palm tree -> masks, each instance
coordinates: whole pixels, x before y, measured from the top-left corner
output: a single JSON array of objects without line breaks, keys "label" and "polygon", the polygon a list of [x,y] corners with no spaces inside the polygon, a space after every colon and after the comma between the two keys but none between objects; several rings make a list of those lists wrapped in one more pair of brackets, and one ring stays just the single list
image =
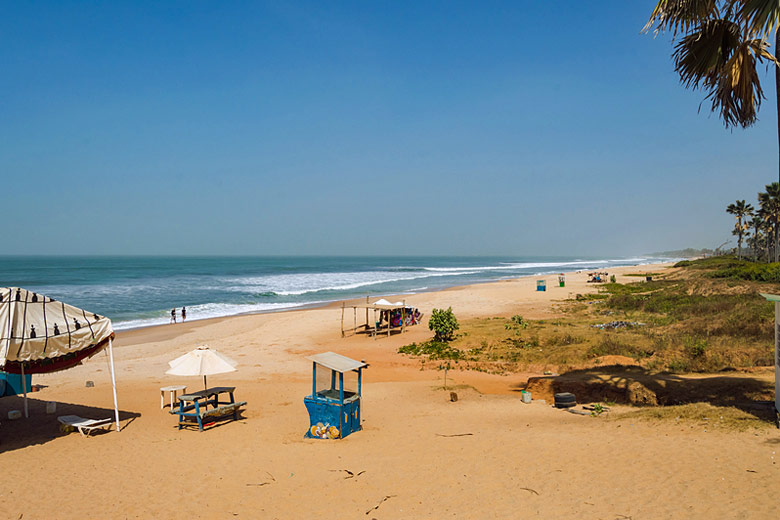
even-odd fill
[{"label": "palm tree", "polygon": [[753,215],[754,207],[750,204],[746,204],[746,200],[737,200],[736,202],[729,205],[726,210],[729,214],[735,215],[737,222],[733,233],[738,237],[738,258],[741,259],[741,253],[743,237],[744,233],[747,229],[745,225],[743,225],[743,219]]},{"label": "palm tree", "polygon": [[774,182],[765,187],[767,191],[758,194],[758,198],[761,210],[765,220],[770,224],[773,238],[774,252],[774,261],[777,262],[780,260],[780,249],[777,247],[778,243],[778,234],[780,230],[780,183]]},{"label": "palm tree", "polygon": [[753,231],[752,235],[748,242],[752,250],[753,254],[755,260],[759,260],[759,252],[762,242],[762,231],[764,228],[765,222],[759,209],[759,212],[753,215],[749,224]]},{"label": "palm tree", "polygon": [[[780,46],[780,2],[776,0],[659,0],[643,31],[647,31],[655,26],[655,34],[670,30],[676,40],[672,57],[682,83],[687,88],[702,89],[707,93],[705,99],[711,100],[711,110],[718,113],[726,128],[737,126],[747,128],[756,122],[757,114],[764,96],[757,69],[759,62],[775,63],[775,90],[777,99],[778,123],[778,178],[780,182],[780,70],[778,60],[770,53],[768,40],[774,32],[776,53]],[[776,230],[774,236],[775,262],[780,246]]]}]

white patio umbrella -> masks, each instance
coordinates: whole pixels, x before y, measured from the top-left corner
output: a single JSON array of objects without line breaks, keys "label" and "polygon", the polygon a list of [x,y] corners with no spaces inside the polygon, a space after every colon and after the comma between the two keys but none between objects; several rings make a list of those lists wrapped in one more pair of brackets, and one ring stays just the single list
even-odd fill
[{"label": "white patio umbrella", "polygon": [[212,350],[207,346],[201,346],[169,362],[170,369],[166,371],[166,374],[182,376],[203,376],[204,380],[204,388],[208,388],[206,376],[236,371],[237,362],[224,355]]}]

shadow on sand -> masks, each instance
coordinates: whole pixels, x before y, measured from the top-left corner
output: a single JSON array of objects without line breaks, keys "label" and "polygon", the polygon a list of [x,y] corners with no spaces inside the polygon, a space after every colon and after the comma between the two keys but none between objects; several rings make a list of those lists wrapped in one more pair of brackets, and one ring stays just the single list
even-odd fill
[{"label": "shadow on sand", "polygon": [[[75,415],[86,418],[95,419],[114,418],[114,408],[104,408],[61,402],[56,402],[56,413],[46,414],[46,401],[28,397],[29,418],[22,418],[15,420],[7,420],[9,410],[20,410],[23,414],[24,404],[22,396],[12,396],[0,398],[0,453],[6,452],[48,442],[56,438],[70,434],[61,432],[57,417],[67,415]],[[142,414],[119,410],[120,428],[124,429]],[[115,430],[113,423],[111,429],[97,430],[91,435],[101,435]],[[69,435],[79,435],[77,432]]]},{"label": "shadow on sand", "polygon": [[641,406],[674,405],[703,402],[718,406],[732,406],[765,420],[774,419],[774,382],[764,376],[749,373],[733,372],[712,375],[655,373],[638,366],[613,365],[574,370],[555,376],[531,377],[526,385],[516,385],[516,391],[527,389],[536,397],[552,400],[555,392],[570,392],[575,394],[579,403],[610,401]]}]

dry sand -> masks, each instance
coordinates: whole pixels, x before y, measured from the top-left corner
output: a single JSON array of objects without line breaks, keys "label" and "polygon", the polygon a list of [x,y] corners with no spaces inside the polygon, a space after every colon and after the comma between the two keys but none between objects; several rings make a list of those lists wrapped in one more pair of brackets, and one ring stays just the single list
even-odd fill
[{"label": "dry sand", "polygon": [[[0,463],[5,478],[0,490],[0,519],[147,518],[480,518],[773,518],[780,482],[775,450],[780,449],[780,434],[773,430],[740,433],[713,431],[705,425],[654,424],[572,415],[540,403],[522,405],[517,389],[532,374],[490,375],[474,372],[449,372],[450,384],[458,385],[458,402],[450,402],[439,370],[420,371],[418,362],[396,354],[398,346],[430,337],[426,325],[413,327],[405,334],[375,340],[363,335],[340,337],[341,307],[331,307],[202,321],[118,333],[115,348],[122,431],[88,437],[59,433],[56,416],[73,413],[88,417],[111,417],[112,401],[107,357],[102,353],[76,369],[35,378],[34,383],[47,386],[30,395],[31,419],[0,423]],[[204,342],[241,363],[238,372],[209,377],[209,385],[237,385],[236,398],[250,402],[240,421],[224,421],[207,431],[177,430],[175,417],[159,409],[159,386],[180,383],[199,390],[200,379],[166,376],[167,361]],[[310,365],[304,355],[330,350],[371,363],[364,377],[363,430],[337,442],[303,439],[309,422],[302,398],[310,392]],[[534,319],[555,315],[555,301],[592,290],[585,273],[569,273],[566,288],[548,287],[548,292],[536,292],[534,277],[407,296],[406,301],[430,315],[431,308],[451,306],[458,317],[522,315]],[[22,406],[19,398],[0,399],[0,417]],[[648,266],[614,269],[615,273],[646,272]],[[46,401],[58,402],[57,414],[45,415]]]}]

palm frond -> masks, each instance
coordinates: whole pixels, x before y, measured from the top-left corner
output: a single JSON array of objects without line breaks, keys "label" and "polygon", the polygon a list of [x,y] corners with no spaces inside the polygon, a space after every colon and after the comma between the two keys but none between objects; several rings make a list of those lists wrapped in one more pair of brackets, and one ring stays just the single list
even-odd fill
[{"label": "palm frond", "polygon": [[719,111],[726,127],[739,125],[744,128],[752,125],[757,119],[757,112],[764,97],[757,68],[757,49],[762,55],[761,48],[767,44],[762,40],[751,40],[740,43],[724,67],[716,88],[710,95],[713,112]]},{"label": "palm frond", "polygon": [[770,222],[773,224],[780,222],[780,183],[774,182],[765,186],[767,192],[760,192],[758,195],[760,209],[758,213],[766,222]]},{"label": "palm frond", "polygon": [[769,51],[769,45],[764,39],[746,38],[744,30],[734,20],[719,18],[705,21],[678,41],[673,52],[675,69],[680,75],[681,81],[686,88],[702,88],[708,92],[705,98],[711,100],[711,111],[719,113],[726,127],[737,126],[748,127],[755,123],[759,107],[764,96],[756,66],[759,61],[778,62]]},{"label": "palm frond", "polygon": [[679,40],[674,49],[672,57],[674,61],[676,71],[680,74],[681,80],[686,88],[713,87],[717,85],[723,68],[740,44],[741,38],[741,31],[739,26],[732,21],[724,19],[711,19],[703,22],[694,30]]},{"label": "palm frond", "polygon": [[771,32],[776,31],[780,22],[780,3],[776,0],[742,0],[742,5],[739,14],[750,31],[765,38],[768,37]]},{"label": "palm frond", "polygon": [[685,32],[711,18],[715,18],[719,16],[717,0],[659,0],[642,32],[646,32],[655,26],[655,34],[669,30],[675,35],[679,32]]}]

